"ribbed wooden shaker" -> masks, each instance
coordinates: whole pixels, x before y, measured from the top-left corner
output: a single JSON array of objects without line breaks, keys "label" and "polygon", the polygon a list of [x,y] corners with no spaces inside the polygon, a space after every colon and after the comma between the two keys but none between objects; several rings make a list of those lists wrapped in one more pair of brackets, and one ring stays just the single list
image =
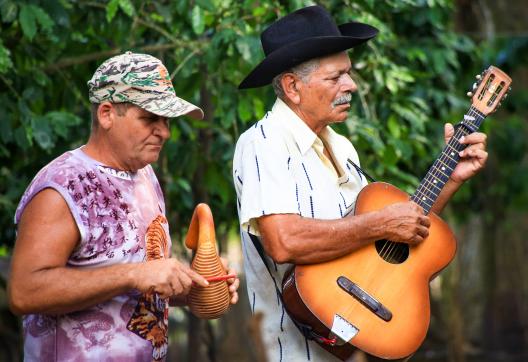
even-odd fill
[{"label": "ribbed wooden shaker", "polygon": [[[213,215],[208,205],[204,203],[200,203],[195,208],[185,241],[186,246],[190,249],[194,250],[194,256],[190,267],[205,278],[221,276],[226,275],[226,271],[222,264],[217,251]],[[230,304],[230,297],[226,280],[209,282],[209,287],[204,287],[194,284],[191,289],[188,299],[190,310],[197,317],[205,319],[214,319],[220,317],[228,308]]]}]

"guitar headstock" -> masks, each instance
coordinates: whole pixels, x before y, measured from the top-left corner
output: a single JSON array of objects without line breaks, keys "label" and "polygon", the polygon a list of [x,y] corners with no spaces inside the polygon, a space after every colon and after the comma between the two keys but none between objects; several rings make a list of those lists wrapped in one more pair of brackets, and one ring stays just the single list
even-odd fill
[{"label": "guitar headstock", "polygon": [[512,80],[508,75],[498,68],[490,65],[481,75],[477,75],[477,83],[474,84],[473,91],[467,94],[472,97],[472,106],[484,115],[486,116],[496,110],[500,105],[501,100],[507,97],[507,92],[512,89],[510,87]]}]

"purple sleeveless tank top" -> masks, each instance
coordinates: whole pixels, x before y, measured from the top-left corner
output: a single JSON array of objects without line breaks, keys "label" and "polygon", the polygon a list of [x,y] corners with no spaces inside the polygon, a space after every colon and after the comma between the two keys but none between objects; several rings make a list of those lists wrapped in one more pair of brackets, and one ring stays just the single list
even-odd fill
[{"label": "purple sleeveless tank top", "polygon": [[[37,193],[46,188],[53,188],[64,198],[74,218],[81,235],[80,242],[69,258],[67,266],[77,268],[91,268],[123,263],[136,263],[170,256],[171,242],[166,218],[163,195],[157,179],[150,165],[133,173],[116,170],[103,165],[90,158],[80,148],[63,154],[51,162],[38,173],[23,195],[15,214],[15,225],[19,221],[24,208]],[[168,301],[153,293],[142,294],[136,291],[130,292],[84,310],[57,316],[43,315],[27,315],[23,317],[24,337],[24,357],[26,361],[140,361],[165,360],[167,349]]]}]

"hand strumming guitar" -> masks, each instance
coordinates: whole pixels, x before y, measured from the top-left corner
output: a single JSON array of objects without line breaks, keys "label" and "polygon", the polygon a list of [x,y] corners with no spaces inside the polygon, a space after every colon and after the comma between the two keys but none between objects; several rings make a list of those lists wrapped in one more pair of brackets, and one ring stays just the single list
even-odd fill
[{"label": "hand strumming guitar", "polygon": [[423,209],[418,205],[411,201],[406,202],[400,202],[389,205],[377,212],[382,213],[382,222],[377,223],[377,227],[382,229],[383,238],[391,241],[400,242],[411,244],[416,244],[422,242],[429,234],[430,221],[428,216],[424,215]]}]

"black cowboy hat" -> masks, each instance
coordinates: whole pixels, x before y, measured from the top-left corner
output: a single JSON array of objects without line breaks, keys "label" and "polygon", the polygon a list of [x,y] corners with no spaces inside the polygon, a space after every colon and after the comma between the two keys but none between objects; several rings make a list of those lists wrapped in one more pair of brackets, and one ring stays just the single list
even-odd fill
[{"label": "black cowboy hat", "polygon": [[257,65],[253,70],[239,85],[238,89],[255,88],[270,84],[275,76],[307,60],[339,52],[354,47],[367,41],[377,35],[378,29],[367,24],[356,22],[347,23],[337,26],[327,11],[323,7],[315,5],[303,8],[285,16],[272,24],[261,34],[261,42],[266,58]]}]

